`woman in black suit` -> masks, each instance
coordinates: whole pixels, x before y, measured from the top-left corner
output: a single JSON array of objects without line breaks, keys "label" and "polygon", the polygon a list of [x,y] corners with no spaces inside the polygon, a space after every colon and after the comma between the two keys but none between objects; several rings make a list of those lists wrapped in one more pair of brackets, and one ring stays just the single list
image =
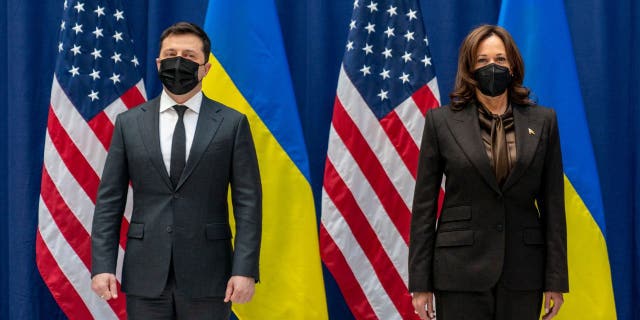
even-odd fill
[{"label": "woman in black suit", "polygon": [[[563,171],[556,115],[553,110],[536,105],[529,97],[530,91],[523,86],[524,64],[512,37],[504,28],[484,24],[472,31],[461,44],[455,88],[451,96],[451,106],[431,110],[426,116],[412,213],[409,255],[409,289],[412,293],[414,307],[422,319],[435,318],[434,297],[439,320],[460,319],[539,319],[542,302],[545,310],[543,319],[552,319],[563,304],[563,292],[568,292],[566,240],[566,223],[564,206]],[[438,196],[444,174],[445,195],[440,216],[437,220]]]}]

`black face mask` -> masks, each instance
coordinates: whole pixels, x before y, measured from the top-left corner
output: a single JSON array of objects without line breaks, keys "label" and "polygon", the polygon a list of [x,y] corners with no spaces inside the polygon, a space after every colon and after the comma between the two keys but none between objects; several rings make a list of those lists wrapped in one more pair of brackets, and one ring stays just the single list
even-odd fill
[{"label": "black face mask", "polygon": [[508,88],[512,81],[512,77],[508,68],[493,63],[475,70],[473,74],[474,78],[478,83],[478,87],[483,94],[489,96],[493,97],[501,95]]},{"label": "black face mask", "polygon": [[167,58],[160,61],[159,76],[160,79],[168,91],[174,94],[179,95],[185,94],[195,88],[199,82],[198,73],[199,64],[188,59],[180,57],[173,57],[171,58]]}]

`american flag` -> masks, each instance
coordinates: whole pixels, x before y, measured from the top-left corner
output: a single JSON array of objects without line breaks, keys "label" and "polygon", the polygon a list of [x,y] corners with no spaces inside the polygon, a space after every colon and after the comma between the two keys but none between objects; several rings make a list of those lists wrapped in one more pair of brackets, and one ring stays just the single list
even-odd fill
[{"label": "american flag", "polygon": [[[116,115],[145,101],[145,90],[141,79],[140,64],[134,53],[132,40],[129,34],[126,16],[120,1],[110,0],[64,1],[64,14],[59,26],[58,52],[52,86],[46,135],[39,207],[39,219],[36,243],[36,259],[40,273],[60,307],[70,319],[126,319],[124,295],[107,303],[95,295],[91,289],[91,271],[90,233],[98,185],[112,135]],[[127,230],[131,209],[129,200],[122,226],[124,235]],[[122,261],[126,237],[121,237],[118,263]]]},{"label": "american flag", "polygon": [[409,228],[419,149],[426,111],[439,105],[439,96],[437,83],[418,1],[356,1],[338,82],[324,175],[320,238],[322,259],[336,280],[355,318],[360,319],[416,319],[407,287]]}]

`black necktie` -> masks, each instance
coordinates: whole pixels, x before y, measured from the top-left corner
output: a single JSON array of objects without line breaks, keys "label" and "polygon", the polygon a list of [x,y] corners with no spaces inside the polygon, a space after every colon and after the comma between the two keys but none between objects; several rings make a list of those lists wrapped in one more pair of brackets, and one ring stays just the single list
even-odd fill
[{"label": "black necktie", "polygon": [[175,127],[173,135],[172,142],[170,165],[170,177],[173,187],[176,188],[182,174],[186,160],[186,137],[183,119],[187,107],[183,105],[175,105],[174,108],[178,114],[178,120]]}]

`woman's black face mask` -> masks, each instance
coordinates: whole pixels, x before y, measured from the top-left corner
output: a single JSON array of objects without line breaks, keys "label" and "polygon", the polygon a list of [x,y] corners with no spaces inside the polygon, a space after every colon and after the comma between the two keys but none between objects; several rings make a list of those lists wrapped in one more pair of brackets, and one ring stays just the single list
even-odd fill
[{"label": "woman's black face mask", "polygon": [[473,75],[475,80],[478,82],[478,87],[483,94],[489,96],[493,97],[501,95],[510,85],[512,81],[512,77],[509,68],[492,63],[491,63],[474,71]]}]

